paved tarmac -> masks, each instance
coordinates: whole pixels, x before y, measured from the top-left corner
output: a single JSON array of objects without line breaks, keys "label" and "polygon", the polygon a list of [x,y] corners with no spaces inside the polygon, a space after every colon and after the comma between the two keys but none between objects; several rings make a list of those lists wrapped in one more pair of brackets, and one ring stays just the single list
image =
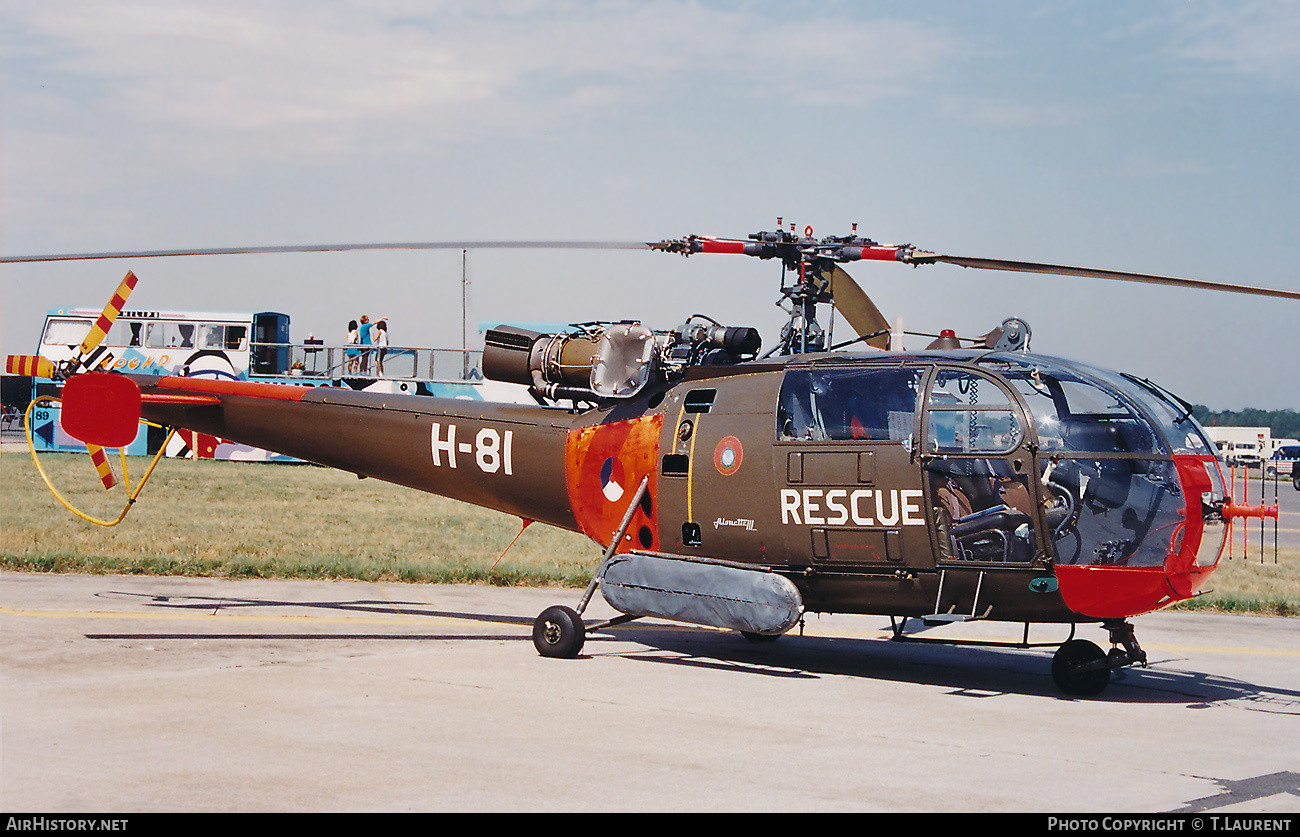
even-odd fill
[{"label": "paved tarmac", "polygon": [[[804,633],[757,646],[729,633],[644,620],[591,636],[579,660],[541,659],[530,644],[531,621],[548,604],[577,604],[578,591],[373,583],[198,579],[1,573],[0,578],[0,807],[45,812],[258,811],[747,811],[1300,812],[1300,619],[1157,613],[1134,621],[1152,666],[1122,672],[1098,699],[1073,699],[1058,693],[1049,673],[1050,649],[1012,650],[889,642],[883,617],[809,617]],[[983,623],[942,630],[968,638],[1019,637],[1019,627]],[[587,620],[613,615],[597,595]],[[1062,629],[1042,628],[1031,639],[1063,639]],[[1104,644],[1102,631],[1084,627],[1082,634]]]}]

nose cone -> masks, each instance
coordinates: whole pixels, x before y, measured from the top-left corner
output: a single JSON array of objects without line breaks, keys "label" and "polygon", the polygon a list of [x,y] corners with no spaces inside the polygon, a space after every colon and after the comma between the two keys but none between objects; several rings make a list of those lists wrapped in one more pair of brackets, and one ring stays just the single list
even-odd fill
[{"label": "nose cone", "polygon": [[[1217,461],[1211,456],[1174,455],[1174,470],[1178,481],[1177,492],[1183,499],[1177,521],[1147,528],[1142,546],[1148,546],[1148,541],[1162,541],[1165,549],[1163,564],[1150,566],[1115,566],[1102,564],[1057,566],[1059,588],[1066,605],[1081,615],[1103,619],[1123,618],[1151,611],[1195,595],[1215,569],[1225,539],[1225,528],[1211,501],[1219,485]],[[1175,490],[1171,486],[1166,492],[1173,496]]]}]

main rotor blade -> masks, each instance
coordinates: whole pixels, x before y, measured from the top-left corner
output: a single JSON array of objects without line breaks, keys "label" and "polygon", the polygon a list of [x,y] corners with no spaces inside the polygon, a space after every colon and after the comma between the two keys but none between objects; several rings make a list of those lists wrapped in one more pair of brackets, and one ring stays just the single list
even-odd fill
[{"label": "main rotor blade", "polygon": [[845,271],[837,265],[830,271],[830,284],[834,304],[859,336],[878,335],[864,341],[869,345],[884,349],[889,347],[889,323],[858,283]]},{"label": "main rotor blade", "polygon": [[1287,299],[1300,300],[1300,292],[1146,274],[1016,261],[919,253],[904,260],[908,263],[917,264],[941,262],[971,268],[1085,277],[1154,284],[1187,288],[1264,296]]},{"label": "main rotor blade", "polygon": [[594,249],[622,250],[651,249],[651,244],[644,242],[542,241],[444,241],[440,242],[408,242],[296,245],[249,247],[203,248],[172,250],[125,251],[13,256],[0,256],[0,263],[22,263],[192,256],[324,252],[396,250],[489,249]]}]

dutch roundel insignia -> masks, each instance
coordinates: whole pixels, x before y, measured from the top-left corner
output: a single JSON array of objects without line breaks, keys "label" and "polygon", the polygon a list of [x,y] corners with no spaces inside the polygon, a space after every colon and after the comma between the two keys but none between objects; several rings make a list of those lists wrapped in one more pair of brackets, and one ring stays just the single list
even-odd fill
[{"label": "dutch roundel insignia", "polygon": [[715,449],[713,458],[715,467],[721,474],[729,476],[737,472],[741,465],[743,457],[743,451],[740,441],[732,436],[726,436],[720,441]]},{"label": "dutch roundel insignia", "polygon": [[624,472],[621,464],[614,456],[606,459],[601,469],[600,476],[603,495],[611,502],[615,502],[623,496],[624,490]]}]

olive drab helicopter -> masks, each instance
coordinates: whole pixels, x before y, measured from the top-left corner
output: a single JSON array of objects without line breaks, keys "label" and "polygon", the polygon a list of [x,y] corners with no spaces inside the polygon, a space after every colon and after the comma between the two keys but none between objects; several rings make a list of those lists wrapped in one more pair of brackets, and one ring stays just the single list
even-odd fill
[{"label": "olive drab helicopter", "polygon": [[[578,607],[550,606],[534,622],[533,643],[544,657],[578,657],[587,633],[645,616],[733,630],[756,642],[777,639],[814,611],[887,615],[901,641],[912,618],[930,624],[985,620],[1025,623],[1050,623],[1070,626],[1050,665],[1057,686],[1072,696],[1100,694],[1116,668],[1147,663],[1130,618],[1197,595],[1216,568],[1233,520],[1277,515],[1277,507],[1234,503],[1216,452],[1186,404],[1150,381],[1029,352],[1030,327],[1013,318],[975,339],[944,332],[924,350],[902,350],[891,325],[841,265],[863,260],[1072,275],[1300,299],[1300,293],[1114,271],[941,255],[906,246],[886,246],[858,235],[819,237],[778,228],[739,239],[698,237],[648,243],[462,242],[86,254],[79,259],[308,250],[503,247],[633,247],[678,254],[736,254],[780,261],[788,320],[774,348],[762,354],[759,332],[693,315],[675,329],[655,330],[637,321],[585,323],[547,334],[505,324],[485,332],[483,376],[527,387],[536,404],[500,403],[252,382],[105,373],[99,344],[136,282],[129,274],[73,359],[59,364],[37,356],[10,356],[9,370],[61,380],[63,429],[86,444],[104,473],[103,449],[127,444],[140,420],[235,441],[586,534],[605,550]],[[832,304],[858,335],[846,345],[830,346],[815,313]],[[588,626],[582,616],[597,589],[621,617]],[[1110,650],[1074,636],[1081,623],[1098,623],[1110,633]]]}]

